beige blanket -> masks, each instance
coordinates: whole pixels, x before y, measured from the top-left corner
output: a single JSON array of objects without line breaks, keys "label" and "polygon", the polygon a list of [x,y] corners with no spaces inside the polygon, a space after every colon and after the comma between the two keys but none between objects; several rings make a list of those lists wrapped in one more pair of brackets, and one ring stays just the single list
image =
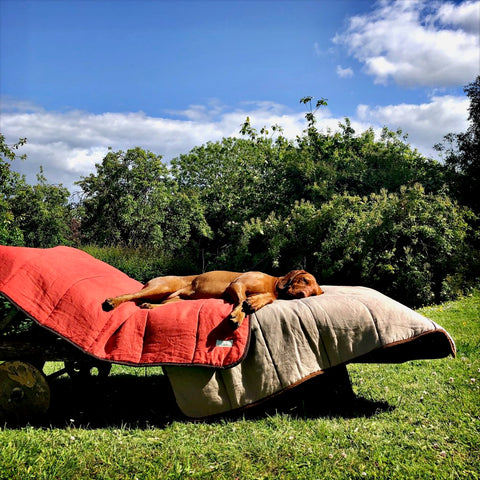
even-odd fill
[{"label": "beige blanket", "polygon": [[435,323],[401,304],[372,289],[361,287],[322,286],[325,295],[299,300],[279,300],[252,315],[251,320],[252,336],[247,356],[240,364],[232,368],[224,370],[200,367],[164,367],[169,378],[179,407],[185,415],[198,418],[218,414],[252,405],[282,391],[293,387],[331,367],[354,362],[402,362],[414,359],[441,358],[455,353],[455,345],[448,333]]}]

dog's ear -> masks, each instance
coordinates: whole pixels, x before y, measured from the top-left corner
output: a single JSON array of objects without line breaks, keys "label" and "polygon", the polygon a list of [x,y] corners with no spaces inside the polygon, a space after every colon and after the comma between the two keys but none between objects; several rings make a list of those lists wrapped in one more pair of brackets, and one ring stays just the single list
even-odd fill
[{"label": "dog's ear", "polygon": [[280,278],[277,284],[277,289],[279,292],[283,292],[288,289],[288,288],[296,277],[300,274],[308,273],[306,271],[302,270],[292,270],[284,276]]}]

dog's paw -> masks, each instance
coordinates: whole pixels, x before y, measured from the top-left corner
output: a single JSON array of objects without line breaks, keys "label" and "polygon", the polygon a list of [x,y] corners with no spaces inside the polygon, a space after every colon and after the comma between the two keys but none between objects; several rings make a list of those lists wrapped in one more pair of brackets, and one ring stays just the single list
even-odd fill
[{"label": "dog's paw", "polygon": [[229,320],[230,325],[234,331],[235,330],[240,326],[236,318],[232,317],[230,317]]},{"label": "dog's paw", "polygon": [[107,298],[102,304],[102,310],[108,312],[112,310],[117,306],[112,298]]},{"label": "dog's paw", "polygon": [[255,312],[257,309],[248,299],[244,301],[242,305],[242,308],[246,315],[249,315]]},{"label": "dog's paw", "polygon": [[232,312],[229,319],[231,325],[233,329],[236,329],[240,327],[245,317],[244,311],[243,313],[242,311],[237,313],[236,312]]},{"label": "dog's paw", "polygon": [[150,303],[143,303],[139,305],[139,308],[146,309],[152,309],[155,307]]}]

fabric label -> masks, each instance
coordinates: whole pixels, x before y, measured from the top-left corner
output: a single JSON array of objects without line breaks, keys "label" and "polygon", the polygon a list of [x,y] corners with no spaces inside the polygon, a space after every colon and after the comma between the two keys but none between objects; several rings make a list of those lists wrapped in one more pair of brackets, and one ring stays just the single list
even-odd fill
[{"label": "fabric label", "polygon": [[219,347],[224,347],[231,348],[233,345],[233,340],[217,340],[216,342],[216,346]]}]

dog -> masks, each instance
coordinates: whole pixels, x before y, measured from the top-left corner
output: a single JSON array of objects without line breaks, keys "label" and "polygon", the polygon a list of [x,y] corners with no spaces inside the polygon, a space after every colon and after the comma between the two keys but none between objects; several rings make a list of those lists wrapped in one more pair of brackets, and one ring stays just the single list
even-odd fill
[{"label": "dog", "polygon": [[212,271],[197,275],[185,276],[165,276],[152,279],[138,292],[105,299],[103,306],[104,311],[110,311],[125,302],[148,300],[138,305],[142,308],[151,309],[167,303],[181,300],[211,298],[225,298],[233,301],[234,305],[230,318],[233,327],[238,328],[242,323],[246,315],[254,312],[271,303],[278,298],[283,299],[296,299],[319,295],[323,293],[314,276],[303,270],[294,270],[281,277],[274,277],[261,272],[253,271],[242,273],[226,271]]}]

